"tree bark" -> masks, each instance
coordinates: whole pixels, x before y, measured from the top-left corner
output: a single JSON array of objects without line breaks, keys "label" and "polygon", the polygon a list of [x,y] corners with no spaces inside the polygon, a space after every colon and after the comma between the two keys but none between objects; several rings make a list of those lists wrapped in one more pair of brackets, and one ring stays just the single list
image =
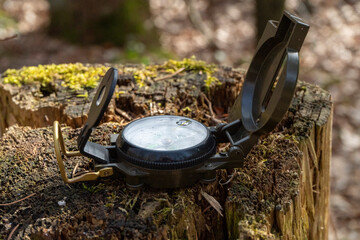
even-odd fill
[{"label": "tree bark", "polygon": [[[0,238],[6,238],[14,228],[13,239],[51,239],[55,238],[72,239],[135,239],[305,239],[327,239],[329,196],[329,173],[331,150],[332,105],[329,94],[318,87],[300,82],[297,88],[295,97],[286,116],[273,133],[261,139],[248,156],[242,169],[218,171],[217,181],[207,185],[199,183],[190,188],[170,190],[160,190],[145,188],[135,192],[127,190],[122,179],[105,179],[95,182],[80,183],[69,186],[62,183],[53,151],[52,128],[48,127],[36,128],[10,126],[0,140]],[[92,141],[108,144],[108,134],[119,132],[130,119],[155,114],[184,114],[210,125],[225,116],[240,90],[244,71],[220,68],[216,75],[223,84],[204,89],[204,75],[185,72],[140,89],[134,86],[131,75],[122,75],[118,83],[117,94],[106,116],[105,120],[116,120],[118,123],[102,123],[93,134]],[[52,96],[39,100],[27,111],[32,112],[32,119],[28,118],[26,125],[39,126],[39,118],[44,127],[56,119],[76,119],[65,115],[63,110],[68,106],[69,112],[86,119],[85,106],[89,100],[82,102],[72,99],[76,104],[66,105],[66,101],[52,99],[56,104],[50,105],[49,100]],[[26,113],[24,105],[31,100],[20,98],[33,95],[25,92],[26,86],[10,90],[1,85],[1,101],[7,99],[7,104],[0,105],[9,113],[16,111]],[[74,174],[91,169],[92,161],[83,157],[66,158],[67,171],[71,173],[77,164]],[[64,123],[63,128],[67,148],[75,149],[77,136],[81,130],[70,128]],[[46,104],[44,108],[60,109],[58,115],[48,116],[49,123],[38,117],[44,113],[39,110]],[[15,123],[20,123],[21,114],[12,114]],[[201,89],[212,103],[213,112],[204,98]],[[214,209],[217,201],[222,208]],[[14,201],[29,197],[19,202]]]}]

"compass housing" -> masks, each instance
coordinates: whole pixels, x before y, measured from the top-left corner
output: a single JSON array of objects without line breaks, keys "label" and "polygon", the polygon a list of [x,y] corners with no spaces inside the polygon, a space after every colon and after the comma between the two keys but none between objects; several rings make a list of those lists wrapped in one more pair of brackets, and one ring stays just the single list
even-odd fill
[{"label": "compass housing", "polygon": [[167,115],[163,116],[155,116],[143,118],[135,121],[126,126],[118,137],[116,143],[116,148],[119,159],[123,159],[135,165],[151,169],[172,170],[186,168],[200,164],[207,159],[216,153],[216,143],[215,138],[211,133],[209,129],[201,123],[189,118],[178,116]]}]

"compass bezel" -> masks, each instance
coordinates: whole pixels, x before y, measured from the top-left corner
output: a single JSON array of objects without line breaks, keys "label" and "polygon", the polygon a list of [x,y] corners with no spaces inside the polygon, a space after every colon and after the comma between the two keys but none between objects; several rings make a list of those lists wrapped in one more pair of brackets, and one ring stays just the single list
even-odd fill
[{"label": "compass bezel", "polygon": [[[181,169],[190,167],[201,164],[204,161],[212,156],[216,153],[216,143],[215,138],[207,127],[203,124],[193,119],[181,116],[167,115],[162,115],[160,116],[152,116],[140,119],[130,123],[126,126],[118,137],[116,143],[116,151],[119,159],[124,159],[132,164],[145,168],[154,169],[162,169],[166,170],[175,169]],[[176,150],[153,150],[136,145],[129,141],[124,134],[127,128],[130,128],[141,121],[162,118],[168,118],[171,117],[176,118],[180,120],[185,119],[197,123],[206,130],[206,137],[201,142],[190,147]]]}]

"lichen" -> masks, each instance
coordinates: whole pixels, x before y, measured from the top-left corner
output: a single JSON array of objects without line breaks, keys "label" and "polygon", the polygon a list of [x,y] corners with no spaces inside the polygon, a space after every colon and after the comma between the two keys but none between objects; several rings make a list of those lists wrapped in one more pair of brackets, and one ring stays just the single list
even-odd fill
[{"label": "lichen", "polygon": [[13,84],[19,86],[32,83],[39,82],[42,86],[46,86],[51,83],[58,79],[62,80],[62,86],[74,91],[78,91],[83,90],[87,88],[94,88],[97,86],[100,76],[104,75],[108,68],[109,67],[98,65],[100,66],[85,66],[80,63],[76,63],[72,64],[52,64],[48,65],[28,66],[24,67],[20,69],[9,69],[4,72],[4,77],[3,79],[4,83],[8,83]]}]

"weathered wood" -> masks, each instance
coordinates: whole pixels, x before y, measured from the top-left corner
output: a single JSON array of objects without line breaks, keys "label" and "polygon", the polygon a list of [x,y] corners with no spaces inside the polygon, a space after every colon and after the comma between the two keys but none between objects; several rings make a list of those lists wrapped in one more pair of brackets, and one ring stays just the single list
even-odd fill
[{"label": "weathered wood", "polygon": [[[228,226],[229,236],[251,239],[263,238],[277,239],[280,235],[284,239],[328,239],[328,233],[330,180],[332,109],[329,93],[315,86],[301,82],[297,89],[295,97],[286,117],[275,132],[271,136],[276,138],[278,130],[286,135],[294,137],[303,156],[298,159],[299,171],[286,174],[287,179],[294,179],[290,183],[296,185],[295,189],[291,186],[284,186],[283,179],[278,177],[278,171],[287,171],[294,158],[290,159],[285,158],[288,163],[276,167],[273,175],[274,179],[269,178],[265,189],[256,178],[258,172],[252,172],[245,177],[240,174],[230,185],[228,197],[226,205],[229,212],[227,216],[237,215],[228,220]],[[266,164],[273,164],[276,157],[270,152],[254,151],[258,154],[263,154],[258,158],[263,158]],[[243,207],[247,199],[253,199],[254,207],[250,208]],[[280,191],[287,191],[286,198],[276,198]],[[270,198],[270,204],[269,211],[263,208],[263,202],[268,203]],[[244,191],[238,192],[239,187],[244,185],[247,187]],[[245,192],[250,188],[249,181],[254,189],[251,193]],[[279,149],[286,148],[286,144],[282,146],[272,146]],[[300,178],[298,180],[291,174],[299,174]],[[246,171],[249,164],[245,164]]]},{"label": "weathered wood", "polygon": [[[217,181],[208,185],[198,184],[190,188],[173,190],[157,190],[145,188],[137,192],[127,190],[122,179],[104,179],[97,182],[67,186],[61,181],[53,151],[52,132],[50,127],[36,129],[14,126],[9,128],[0,141],[0,203],[10,203],[34,193],[35,195],[18,203],[10,205],[0,205],[0,238],[5,238],[17,226],[13,239],[31,238],[46,239],[60,238],[71,239],[107,238],[112,239],[122,238],[135,239],[271,239],[327,239],[328,222],[329,174],[331,139],[331,104],[329,94],[316,86],[300,83],[296,91],[296,95],[287,115],[276,131],[260,140],[245,160],[244,168],[234,171],[219,171]],[[208,104],[200,95],[200,90],[203,85],[203,76],[199,75],[193,77],[176,77],[184,80],[181,84],[177,85],[179,79],[173,78],[165,80],[167,87],[159,85],[155,88],[139,89],[132,85],[131,77],[121,77],[118,89],[119,96],[114,100],[107,117],[121,123],[103,123],[95,132],[91,140],[104,144],[108,143],[108,134],[121,131],[128,119],[144,115],[171,113],[187,115],[207,124],[214,124],[206,115],[210,114]],[[224,108],[216,117],[225,116],[239,91],[243,72],[222,69],[225,80],[220,79],[224,84],[210,89],[207,93],[215,108]],[[91,168],[91,161],[83,157],[67,158],[66,165],[69,174],[79,162],[76,174]],[[64,126],[66,143],[70,149],[75,149],[78,130]],[[212,195],[221,205],[223,217],[213,208],[202,192]],[[117,107],[123,112],[114,115]],[[162,102],[166,103],[160,106],[156,103]],[[163,87],[161,94],[156,92]]]},{"label": "weathered wood", "polygon": [[27,86],[19,87],[8,84],[4,84],[0,81],[0,112],[1,110],[0,119],[0,137],[7,127],[17,124],[22,126],[41,127],[51,125],[53,121],[58,120],[62,122],[66,122],[69,126],[78,127],[82,126],[86,119],[87,109],[89,103],[89,99],[72,97],[70,102],[66,101],[69,100],[64,94],[64,97],[52,95],[45,98],[40,98],[36,96],[39,90],[39,86],[33,86],[31,87]]}]

